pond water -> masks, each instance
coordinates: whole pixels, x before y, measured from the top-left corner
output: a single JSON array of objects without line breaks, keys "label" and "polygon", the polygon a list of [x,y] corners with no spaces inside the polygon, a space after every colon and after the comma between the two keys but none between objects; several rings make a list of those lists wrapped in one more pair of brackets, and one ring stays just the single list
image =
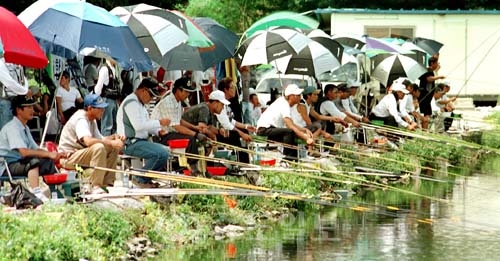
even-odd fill
[{"label": "pond water", "polygon": [[[451,178],[451,183],[423,182],[418,189],[419,193],[446,200],[441,201],[387,191],[372,191],[350,197],[342,206],[324,209],[320,212],[296,213],[268,229],[257,231],[250,236],[233,240],[219,241],[202,248],[194,249],[183,248],[173,251],[165,251],[165,259],[216,260],[234,259],[239,260],[498,260],[500,254],[500,176],[496,173]],[[367,210],[363,212],[347,208],[363,202]],[[389,209],[385,206],[400,207],[399,211]],[[407,185],[405,189],[415,189],[413,185]],[[428,222],[426,218],[430,218],[433,222]]]}]

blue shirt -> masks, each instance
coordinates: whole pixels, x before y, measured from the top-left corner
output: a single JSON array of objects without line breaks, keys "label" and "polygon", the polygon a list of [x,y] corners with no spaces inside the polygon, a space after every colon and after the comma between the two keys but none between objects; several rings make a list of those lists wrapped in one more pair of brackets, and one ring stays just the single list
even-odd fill
[{"label": "blue shirt", "polygon": [[0,156],[5,158],[8,163],[12,163],[18,161],[23,158],[22,157],[17,149],[21,148],[25,148],[35,150],[39,148],[32,136],[29,127],[22,124],[20,120],[16,117],[15,117],[7,123],[0,131]]}]

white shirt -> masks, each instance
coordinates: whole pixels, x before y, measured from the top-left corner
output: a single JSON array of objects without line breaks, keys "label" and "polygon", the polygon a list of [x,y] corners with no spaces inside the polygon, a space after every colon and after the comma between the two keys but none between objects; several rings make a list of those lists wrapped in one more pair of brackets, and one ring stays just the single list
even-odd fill
[{"label": "white shirt", "polygon": [[[307,124],[301,114],[299,113],[298,108],[299,104],[297,104],[292,107],[291,108],[291,118],[294,123],[295,124],[301,127],[306,127],[307,125]],[[306,114],[308,115],[310,114],[311,106],[306,103],[299,103],[302,105],[306,107]]]},{"label": "white shirt", "polygon": [[[440,104],[438,102],[443,98],[441,98],[437,100],[433,97],[431,101],[431,107],[432,113],[438,115],[436,114],[440,114],[441,110]],[[443,107],[445,106],[443,105],[442,105]]]},{"label": "white shirt", "polygon": [[357,119],[362,119],[362,116],[358,114],[358,112],[353,103],[352,104],[351,96],[347,97],[349,98],[343,99],[342,98],[341,103],[343,110],[353,115]]},{"label": "white shirt", "polygon": [[81,95],[79,91],[74,87],[70,87],[68,91],[64,87],[59,86],[56,93],[56,97],[61,97],[61,105],[62,111],[65,111],[70,108],[76,106],[76,100],[81,97]]},{"label": "white shirt", "polygon": [[[147,105],[143,105],[138,98],[135,93],[131,93],[133,94],[128,95],[121,104],[117,112],[116,120],[117,124],[117,133],[125,136],[124,113],[128,116],[130,122],[135,132],[135,136],[126,138],[134,138],[147,139],[151,133],[151,135],[157,135],[161,128],[159,120],[150,119],[147,109]],[[133,100],[129,102],[129,100]]]},{"label": "white shirt", "polygon": [[0,58],[0,82],[5,86],[6,92],[9,94],[3,93],[3,96],[8,96],[23,95],[27,94],[29,88],[28,84],[28,80],[24,76],[24,85],[21,85],[17,79],[21,75],[17,75],[17,71],[15,69],[16,65],[5,62],[4,58]]},{"label": "white shirt", "polygon": [[86,115],[86,110],[80,109],[72,116],[64,126],[60,138],[58,150],[62,152],[73,152],[85,148],[82,142],[80,142],[83,137],[93,137],[98,139],[102,139],[103,137],[98,128],[96,120],[90,121],[89,120]]},{"label": "white shirt", "polygon": [[339,118],[344,119],[346,118],[346,114],[340,111],[332,100],[327,100],[323,102],[320,107],[320,113],[323,115],[328,115],[336,117],[341,117]]},{"label": "white shirt", "polygon": [[284,121],[285,118],[291,118],[291,108],[287,100],[283,97],[280,97],[274,101],[262,114],[257,123],[257,128],[262,127],[267,128],[271,127],[282,128],[286,128]]},{"label": "white shirt", "polygon": [[260,106],[255,107],[253,104],[250,104],[251,108],[251,119],[252,125],[255,125],[259,118],[261,117],[262,113],[262,107]]},{"label": "white shirt", "polygon": [[94,90],[95,94],[100,95],[101,95],[104,85],[108,85],[110,76],[109,73],[107,65],[111,70],[113,75],[116,77],[116,71],[114,67],[109,65],[110,64],[104,64],[100,67],[98,75],[98,80],[94,88]]},{"label": "white shirt", "polygon": [[408,94],[404,96],[404,98],[400,101],[399,106],[399,112],[401,117],[408,117],[411,119],[410,115],[409,114],[416,110],[415,109],[413,103],[413,96],[410,94]]},{"label": "white shirt", "polygon": [[216,114],[216,117],[219,123],[224,129],[228,130],[232,130],[235,128],[236,120],[232,119],[231,121],[228,115],[228,111],[227,106],[226,104],[219,114]]},{"label": "white shirt", "polygon": [[407,127],[408,123],[401,118],[397,109],[398,103],[397,105],[396,97],[392,94],[386,94],[382,99],[372,110],[372,112],[375,116],[383,118],[391,116],[393,116],[395,120],[398,124],[399,125],[403,127]]},{"label": "white shirt", "polygon": [[168,127],[172,127],[180,125],[181,117],[182,119],[183,110],[181,102],[176,100],[175,95],[171,93],[163,99],[158,102],[154,108],[151,115],[151,119],[161,120],[159,119],[167,118],[171,120],[170,125],[168,126],[162,126],[162,129],[168,132],[170,128]]}]

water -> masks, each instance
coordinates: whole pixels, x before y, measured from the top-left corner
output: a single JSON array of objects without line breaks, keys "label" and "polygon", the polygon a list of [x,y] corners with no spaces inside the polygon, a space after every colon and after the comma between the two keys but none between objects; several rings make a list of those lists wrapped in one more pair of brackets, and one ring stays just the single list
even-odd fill
[{"label": "water", "polygon": [[[240,260],[498,260],[500,254],[500,176],[480,174],[467,177],[455,178],[455,184],[447,184],[424,181],[418,189],[420,193],[443,199],[448,199],[449,203],[384,191],[375,191],[349,198],[350,201],[370,203],[375,205],[366,205],[370,210],[366,212],[357,212],[350,209],[339,207],[325,209],[320,213],[297,213],[267,229],[253,232],[253,235],[238,239],[215,242],[206,247],[193,250],[187,248],[169,252],[166,256],[170,259],[213,260],[235,259]],[[405,209],[406,213],[389,211],[383,207],[389,205]],[[423,218],[432,218],[432,224],[425,223]],[[404,189],[412,189],[411,184]],[[355,204],[349,201],[345,204]]]}]

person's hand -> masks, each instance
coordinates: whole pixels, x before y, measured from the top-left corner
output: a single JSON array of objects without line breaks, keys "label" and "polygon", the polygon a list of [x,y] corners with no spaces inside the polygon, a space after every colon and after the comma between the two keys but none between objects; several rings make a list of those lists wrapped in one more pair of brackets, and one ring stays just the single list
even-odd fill
[{"label": "person's hand", "polygon": [[252,137],[249,135],[245,133],[242,133],[241,137],[245,142],[249,142],[252,141]]},{"label": "person's hand", "polygon": [[308,145],[312,145],[314,143],[314,139],[311,137],[307,139],[306,142]]},{"label": "person's hand", "polygon": [[58,152],[49,152],[49,158],[55,161],[59,160],[60,156]]},{"label": "person's hand", "polygon": [[324,139],[328,139],[326,140],[332,139],[332,135],[330,133],[324,132],[323,135]]},{"label": "person's hand", "polygon": [[335,117],[333,115],[330,119],[331,123],[332,122],[342,123],[343,121],[343,119],[339,117]]},{"label": "person's hand", "polygon": [[417,123],[415,122],[411,122],[413,123],[409,124],[407,128],[408,128],[408,130],[412,131],[416,129],[417,127]]},{"label": "person's hand", "polygon": [[205,134],[201,133],[197,133],[196,135],[196,139],[201,142],[203,142],[207,141],[208,138]]},{"label": "person's hand", "polygon": [[370,123],[370,121],[368,117],[364,116],[362,118],[362,122],[365,123]]},{"label": "person's hand", "polygon": [[118,139],[113,140],[111,142],[111,146],[116,149],[121,150],[122,150],[124,146],[124,142]]},{"label": "person's hand", "polygon": [[170,119],[166,118],[162,119],[159,120],[161,126],[169,126],[171,121]]},{"label": "person's hand", "polygon": [[247,125],[246,129],[250,132],[256,132],[257,130],[257,128],[255,126],[251,125]]},{"label": "person's hand", "polygon": [[224,137],[228,137],[229,135],[229,130],[227,130],[223,128],[219,128],[219,134]]},{"label": "person's hand", "polygon": [[436,78],[441,79],[445,79],[445,76],[439,76]]},{"label": "person's hand", "polygon": [[165,135],[169,133],[163,129],[160,129],[158,133],[159,138],[160,137]]},{"label": "person's hand", "polygon": [[352,123],[352,127],[353,126],[357,128],[359,128],[361,126],[359,122],[356,122]]}]

